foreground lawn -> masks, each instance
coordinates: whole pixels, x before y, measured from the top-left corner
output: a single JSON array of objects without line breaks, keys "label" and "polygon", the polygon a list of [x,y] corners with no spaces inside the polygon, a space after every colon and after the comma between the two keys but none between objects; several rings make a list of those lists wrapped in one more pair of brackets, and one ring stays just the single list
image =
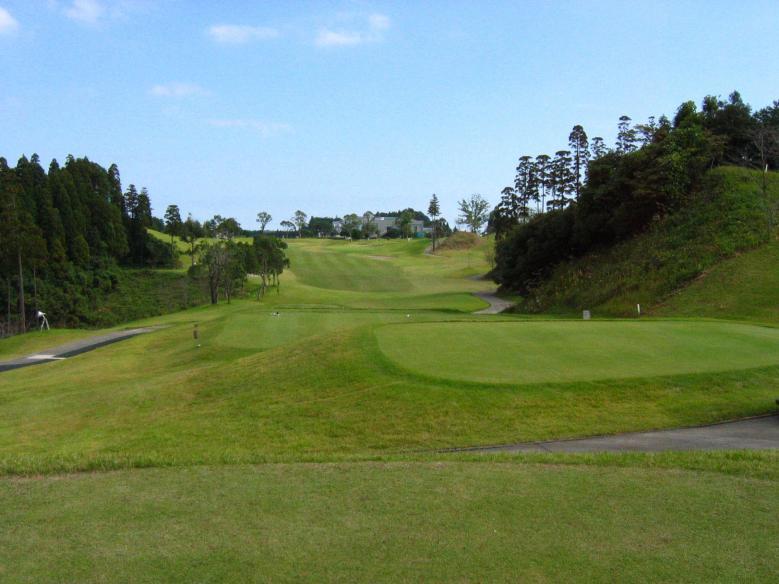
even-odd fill
[{"label": "foreground lawn", "polygon": [[201,581],[477,581],[754,581],[769,582],[779,577],[776,558],[779,529],[775,512],[779,499],[779,484],[773,480],[682,470],[543,465],[512,462],[461,462],[453,461],[200,467],[179,469],[153,469],[0,481],[0,577],[4,582]]}]

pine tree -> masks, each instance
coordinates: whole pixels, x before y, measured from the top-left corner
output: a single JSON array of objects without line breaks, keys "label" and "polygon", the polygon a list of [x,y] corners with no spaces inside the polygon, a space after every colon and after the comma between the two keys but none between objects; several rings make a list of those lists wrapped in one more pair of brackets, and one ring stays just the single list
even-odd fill
[{"label": "pine tree", "polygon": [[127,207],[124,194],[123,195],[121,184],[121,177],[117,164],[113,164],[109,167],[108,172],[109,179],[111,186],[111,192],[110,199],[111,203],[119,209],[123,219],[127,217]]},{"label": "pine tree", "polygon": [[551,186],[550,157],[544,153],[536,157],[535,168],[536,181],[540,192],[540,212],[544,212],[546,209],[546,196]]},{"label": "pine tree", "polygon": [[596,160],[604,156],[608,153],[608,149],[605,145],[605,142],[603,138],[599,136],[593,138],[590,146],[591,150],[591,158]]},{"label": "pine tree", "polygon": [[618,132],[616,146],[616,151],[620,154],[626,154],[636,150],[636,130],[630,127],[631,118],[625,115],[619,117]]},{"label": "pine tree", "polygon": [[173,245],[173,237],[181,234],[182,221],[179,208],[177,205],[173,204],[167,207],[164,217],[165,225],[171,241],[171,245]]},{"label": "pine tree", "polygon": [[572,166],[571,168],[574,187],[575,199],[579,200],[582,182],[582,177],[586,174],[589,157],[588,142],[586,133],[581,125],[575,125],[572,130],[569,136],[569,144],[572,154]]},{"label": "pine tree", "polygon": [[432,253],[435,253],[436,248],[438,225],[438,218],[440,215],[440,204],[437,195],[434,193],[429,203],[428,210],[428,214],[432,220]]},{"label": "pine tree", "polygon": [[574,191],[573,178],[573,174],[571,170],[571,153],[567,150],[561,150],[556,152],[551,164],[551,182],[553,199],[550,201],[549,206],[555,209],[562,209],[566,207],[570,201]]}]

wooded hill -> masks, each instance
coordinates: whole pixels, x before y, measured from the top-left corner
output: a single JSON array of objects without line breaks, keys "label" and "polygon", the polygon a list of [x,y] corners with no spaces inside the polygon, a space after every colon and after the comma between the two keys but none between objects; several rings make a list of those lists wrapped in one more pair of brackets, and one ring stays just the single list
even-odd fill
[{"label": "wooded hill", "polygon": [[[521,310],[577,310],[600,307],[610,314],[634,314],[636,303],[652,304],[731,254],[763,244],[775,237],[779,185],[773,171],[779,166],[779,102],[755,112],[734,92],[727,101],[705,97],[700,112],[693,102],[682,103],[674,117],[631,127],[622,117],[616,146],[609,150],[595,137],[596,148],[587,148],[587,138],[580,126],[573,128],[571,144],[584,144],[578,155],[587,170],[578,188],[573,170],[546,180],[530,157],[520,158],[515,187],[505,189],[503,199],[491,216],[491,226],[497,237],[495,279],[505,289],[522,294]],[[532,204],[546,190],[553,203],[533,213]]]},{"label": "wooded hill", "polygon": [[[174,255],[171,247],[147,235],[146,229],[152,222],[151,202],[147,191],[131,185],[123,192],[118,168],[114,164],[107,170],[85,158],[68,157],[62,168],[54,159],[45,172],[36,154],[28,160],[24,155],[13,168],[0,157],[0,302],[4,310],[0,322],[0,334],[26,330],[39,309],[49,313],[53,324],[76,326],[82,324],[114,324],[124,317],[135,318],[159,313],[166,306],[188,305],[195,297],[182,287],[180,300],[173,302],[170,297],[170,278],[162,278],[165,300],[151,291],[157,278],[143,283],[130,280],[150,277],[147,272],[124,272],[121,268],[173,267]],[[125,303],[117,298],[124,308],[113,311],[104,309],[110,297],[117,295],[123,282],[127,285],[125,291],[137,302],[137,310],[127,310]],[[145,290],[143,297],[133,297],[131,291],[140,288]]]}]

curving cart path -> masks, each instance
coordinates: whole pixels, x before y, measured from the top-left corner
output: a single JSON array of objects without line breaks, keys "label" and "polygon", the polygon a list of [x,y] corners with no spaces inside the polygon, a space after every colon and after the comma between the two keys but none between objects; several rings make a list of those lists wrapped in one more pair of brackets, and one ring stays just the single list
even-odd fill
[{"label": "curving cart path", "polygon": [[139,335],[156,330],[160,327],[143,327],[99,335],[64,344],[45,351],[6,361],[0,361],[0,372],[64,359]]},{"label": "curving cart path", "polygon": [[537,452],[560,453],[609,452],[648,452],[702,450],[779,449],[779,413],[769,415],[696,427],[691,427],[574,439],[467,448],[452,449],[447,451],[490,453],[501,452]]},{"label": "curving cart path", "polygon": [[511,307],[513,303],[499,297],[492,293],[486,292],[475,292],[472,294],[489,303],[490,307],[477,311],[473,314],[498,314]]}]

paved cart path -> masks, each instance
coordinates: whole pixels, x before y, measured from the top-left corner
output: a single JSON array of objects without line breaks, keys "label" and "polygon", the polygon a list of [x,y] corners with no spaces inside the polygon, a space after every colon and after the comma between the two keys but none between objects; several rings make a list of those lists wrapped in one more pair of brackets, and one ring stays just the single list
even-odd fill
[{"label": "paved cart path", "polygon": [[704,426],[632,433],[576,439],[457,449],[454,451],[481,452],[485,453],[504,452],[548,452],[552,453],[565,452],[649,452],[695,450],[773,449],[779,449],[779,414],[758,417]]},{"label": "paved cart path", "polygon": [[98,335],[65,344],[33,354],[5,361],[0,361],[0,372],[38,364],[61,360],[111,344],[137,335],[152,332],[160,327],[142,327]]},{"label": "paved cart path", "polygon": [[499,314],[513,305],[513,303],[499,297],[492,293],[484,292],[473,292],[474,295],[489,303],[490,307],[477,311],[473,314]]}]

